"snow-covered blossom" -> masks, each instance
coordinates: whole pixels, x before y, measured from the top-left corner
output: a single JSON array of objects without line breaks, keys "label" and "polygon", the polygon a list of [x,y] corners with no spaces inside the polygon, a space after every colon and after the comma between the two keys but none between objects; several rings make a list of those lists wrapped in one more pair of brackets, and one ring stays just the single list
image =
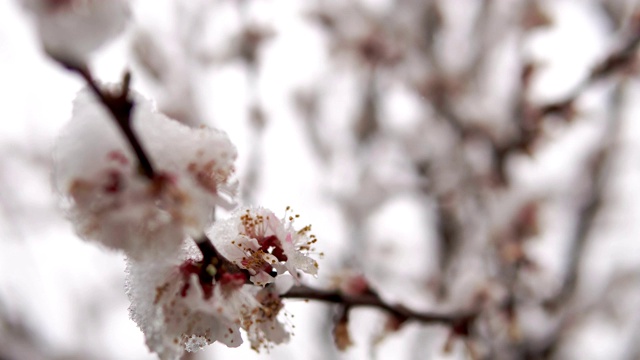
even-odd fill
[{"label": "snow-covered blossom", "polygon": [[223,265],[218,268],[204,267],[199,255],[195,255],[193,252],[181,261],[160,261],[144,262],[130,261],[128,265],[127,293],[131,301],[130,312],[131,317],[139,326],[145,335],[147,346],[164,360],[180,358],[184,351],[197,351],[204,346],[217,341],[231,347],[239,346],[243,341],[239,332],[240,327],[246,330],[254,349],[284,342],[290,337],[283,324],[276,319],[283,305],[277,293],[269,288],[261,288],[246,283],[246,276],[240,272],[229,272]]},{"label": "snow-covered blossom", "polygon": [[290,336],[284,325],[277,317],[283,307],[282,301],[280,297],[280,291],[277,291],[276,286],[271,285],[258,291],[256,298],[259,302],[261,306],[254,309],[249,315],[244,318],[243,327],[246,331],[252,348],[257,351],[262,348],[268,348],[272,344],[279,344],[288,341]]},{"label": "snow-covered blossom", "polygon": [[137,166],[137,159],[114,120],[88,90],[83,90],[74,102],[72,118],[63,130],[55,145],[54,164],[55,171],[54,180],[57,188],[65,197],[68,212],[77,232],[85,239],[97,241],[111,248],[124,250],[128,256],[138,259],[175,252],[187,235],[198,236],[209,223],[212,211],[216,205],[230,206],[235,187],[231,179],[237,152],[224,132],[204,127],[194,129],[183,125],[155,111],[149,102],[137,95],[131,124],[152,162],[157,174],[152,181],[142,176]]},{"label": "snow-covered blossom", "polygon": [[118,34],[124,29],[130,14],[128,0],[22,0],[25,7],[31,11],[35,18],[38,33],[45,51],[54,58],[76,65],[81,65],[85,63],[90,53]]},{"label": "snow-covered blossom", "polygon": [[247,270],[252,275],[251,280],[255,285],[262,285],[273,282],[276,275],[281,274],[288,271],[295,279],[299,279],[299,270],[309,274],[316,275],[318,266],[317,262],[308,255],[314,251],[313,245],[316,241],[315,236],[309,234],[312,226],[308,225],[297,231],[293,226],[293,222],[298,215],[279,218],[270,210],[260,207],[249,207],[236,210],[228,219],[217,221],[208,233],[221,253],[227,258],[241,268]]},{"label": "snow-covered blossom", "polygon": [[[131,317],[143,331],[148,348],[159,355],[161,359],[179,359],[185,350],[196,351],[204,346],[217,341],[231,347],[239,346],[242,342],[239,330],[239,322],[233,322],[228,305],[236,299],[225,299],[221,286],[210,284],[201,284],[198,277],[198,266],[192,261],[186,261],[180,265],[131,262],[128,267],[128,281],[127,292],[131,302],[130,311]],[[233,295],[234,290],[228,292]]]}]

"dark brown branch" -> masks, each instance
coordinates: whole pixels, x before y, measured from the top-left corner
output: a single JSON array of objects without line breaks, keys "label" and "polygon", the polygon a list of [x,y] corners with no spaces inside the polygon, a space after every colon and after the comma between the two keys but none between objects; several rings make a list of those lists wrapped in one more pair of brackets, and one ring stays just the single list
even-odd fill
[{"label": "dark brown branch", "polygon": [[[572,327],[576,314],[585,310],[575,310],[575,297],[586,246],[594,227],[594,222],[603,205],[603,199],[609,168],[610,158],[615,146],[615,142],[622,119],[622,111],[625,85],[623,81],[615,88],[610,101],[611,120],[604,136],[585,177],[590,181],[588,197],[578,211],[578,218],[575,231],[571,242],[566,272],[560,289],[555,296],[546,300],[543,305],[552,311],[562,315],[558,326],[554,329],[540,342],[523,343],[519,348],[521,359],[553,359],[566,340],[568,328]],[[561,313],[557,311],[561,309],[569,311]]]},{"label": "dark brown branch", "polygon": [[[201,282],[209,284],[215,279],[218,280],[223,273],[243,273],[248,282],[250,275],[248,271],[240,268],[220,254],[206,234],[202,234],[200,238],[194,240],[203,256],[201,263],[202,267],[199,275]],[[207,269],[209,265],[213,265],[217,270],[214,276]]]},{"label": "dark brown branch", "polygon": [[110,113],[122,131],[135,153],[138,160],[140,170],[143,175],[151,180],[155,179],[155,172],[150,159],[147,155],[142,146],[131,125],[132,115],[133,109],[135,105],[129,94],[129,89],[131,77],[128,71],[124,76],[121,89],[118,91],[108,91],[100,87],[96,82],[90,72],[87,68],[68,63],[62,63],[66,68],[80,75],[85,81],[93,93],[100,101]]},{"label": "dark brown branch", "polygon": [[569,295],[573,293],[578,283],[578,275],[584,256],[584,249],[592,229],[594,221],[602,204],[602,191],[603,185],[601,180],[606,156],[604,149],[597,154],[597,158],[591,169],[589,176],[593,178],[595,183],[591,184],[592,189],[585,203],[579,211],[577,228],[574,235],[569,253],[569,259],[563,285],[559,293],[551,305],[560,303],[567,299]]},{"label": "dark brown branch", "polygon": [[571,91],[569,96],[563,100],[549,104],[540,108],[540,115],[544,116],[556,114],[561,115],[566,112],[568,107],[577,99],[582,92],[600,80],[630,67],[635,61],[637,51],[640,44],[640,17],[632,20],[629,38],[621,48],[613,52],[593,68],[588,76]]},{"label": "dark brown branch", "polygon": [[369,292],[359,295],[352,295],[344,294],[338,291],[332,291],[316,289],[305,286],[296,286],[281,296],[282,298],[315,300],[344,305],[349,308],[356,307],[374,307],[385,311],[396,317],[402,321],[412,320],[425,323],[437,323],[452,326],[455,332],[461,335],[467,335],[475,317],[474,313],[434,313],[416,312],[400,305],[391,305],[383,301],[377,294]]},{"label": "dark brown branch", "polygon": [[611,104],[611,118],[608,128],[601,145],[597,150],[586,177],[590,181],[588,197],[578,212],[578,221],[569,252],[569,259],[565,276],[561,289],[555,297],[547,301],[546,305],[553,307],[565,302],[574,292],[578,283],[580,269],[584,256],[584,250],[594,226],[594,221],[602,207],[603,195],[606,184],[610,160],[616,136],[621,122],[624,93],[624,84],[619,84],[612,95]]},{"label": "dark brown branch", "polygon": [[[526,105],[526,101],[520,100],[519,109],[516,113],[518,119],[521,123],[518,129],[518,134],[510,141],[505,144],[500,144],[495,141],[490,134],[479,129],[475,129],[457,117],[446,97],[433,101],[435,110],[442,116],[449,121],[453,128],[463,139],[469,136],[475,136],[485,139],[491,144],[494,158],[497,178],[500,183],[507,183],[505,168],[507,160],[511,154],[520,151],[529,152],[539,136],[543,118],[550,115],[556,115],[566,119],[571,118],[575,113],[574,104],[578,97],[587,89],[599,81],[632,66],[640,43],[640,20],[636,20],[632,25],[629,38],[621,48],[611,53],[602,61],[593,68],[587,77],[574,88],[567,97],[561,100],[541,106],[536,109]],[[531,69],[525,66],[522,74],[529,74]],[[438,94],[446,94],[446,91],[439,91]],[[523,77],[523,86],[527,81]]]},{"label": "dark brown branch", "polygon": [[[640,21],[636,20],[632,25],[629,38],[621,48],[611,53],[602,61],[593,67],[589,75],[572,90],[567,97],[561,100],[541,106],[536,109],[530,108],[524,99],[519,99],[516,116],[521,123],[518,129],[518,134],[512,140],[505,144],[498,144],[492,141],[490,136],[486,138],[493,143],[493,152],[498,177],[502,182],[506,181],[505,165],[507,160],[512,153],[519,151],[530,152],[533,146],[541,133],[542,121],[546,116],[555,115],[565,119],[571,119],[575,114],[574,104],[580,95],[587,89],[601,80],[631,67],[635,60],[635,56],[640,44]],[[531,70],[524,66],[523,71],[523,86],[526,86],[528,82],[527,78],[531,76]]]}]

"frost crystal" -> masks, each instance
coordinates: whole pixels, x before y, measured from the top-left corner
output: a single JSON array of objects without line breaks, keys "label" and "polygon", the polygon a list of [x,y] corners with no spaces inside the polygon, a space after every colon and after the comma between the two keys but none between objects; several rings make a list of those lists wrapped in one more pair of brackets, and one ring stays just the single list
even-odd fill
[{"label": "frost crystal", "polygon": [[77,65],[84,64],[88,55],[110,39],[114,37],[124,29],[130,14],[128,1],[123,0],[23,0],[23,3],[35,16],[38,33],[45,51],[54,58]]},{"label": "frost crystal", "polygon": [[164,360],[180,358],[185,351],[198,351],[204,346],[217,341],[231,347],[237,347],[243,342],[239,332],[240,327],[246,330],[252,345],[256,349],[288,340],[289,336],[282,323],[277,320],[277,316],[283,305],[277,294],[271,288],[261,288],[246,284],[246,277],[242,273],[230,272],[222,266],[214,271],[216,277],[208,277],[199,256],[190,255],[181,261],[160,261],[146,262],[128,261],[127,293],[131,301],[130,312],[131,317],[145,334],[147,346]]},{"label": "frost crystal", "polygon": [[[200,284],[197,273],[198,268],[193,261],[186,261],[180,265],[172,264],[142,263],[130,262],[128,269],[128,279],[127,292],[131,302],[130,311],[131,317],[139,326],[145,335],[147,345],[151,351],[155,352],[163,359],[179,359],[185,350],[195,351],[215,341],[219,341],[231,347],[239,346],[242,342],[239,330],[239,322],[235,320],[229,306],[236,299],[223,293],[222,286],[214,286],[214,284]],[[238,308],[249,305],[240,304]]]},{"label": "frost crystal", "polygon": [[67,201],[68,211],[76,230],[84,239],[97,241],[110,248],[123,250],[133,259],[152,258],[175,252],[187,235],[198,236],[209,223],[212,210],[216,205],[229,206],[235,187],[230,181],[237,152],[224,132],[208,128],[192,129],[170,119],[154,110],[149,102],[138,96],[132,118],[134,129],[154,165],[157,175],[151,182],[138,171],[136,158],[115,122],[88,90],[83,90],[74,102],[72,119],[63,130],[55,145],[55,184]]},{"label": "frost crystal", "polygon": [[308,234],[311,229],[310,225],[298,230],[294,229],[293,222],[296,216],[289,216],[279,220],[272,211],[260,207],[256,208],[249,208],[237,209],[228,220],[216,222],[208,234],[213,240],[217,248],[231,261],[241,268],[247,270],[252,275],[251,280],[255,285],[263,285],[273,282],[276,275],[281,274],[288,271],[295,279],[299,278],[298,270],[315,276],[318,266],[317,262],[307,255],[314,250],[312,246],[316,241],[315,236]]}]

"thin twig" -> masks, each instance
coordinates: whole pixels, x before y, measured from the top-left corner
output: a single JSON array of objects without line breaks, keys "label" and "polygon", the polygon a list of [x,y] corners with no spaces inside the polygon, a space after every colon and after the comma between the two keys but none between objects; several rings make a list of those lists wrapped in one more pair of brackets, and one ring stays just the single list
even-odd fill
[{"label": "thin twig", "polygon": [[602,61],[592,68],[588,76],[574,88],[564,100],[545,105],[540,108],[540,113],[542,116],[562,113],[587,89],[597,82],[630,66],[635,60],[637,51],[640,44],[640,19],[635,19],[631,24],[630,37],[620,49],[611,53]]},{"label": "thin twig", "polygon": [[578,221],[571,245],[566,273],[560,290],[555,297],[547,301],[546,305],[553,307],[566,301],[574,292],[577,286],[579,278],[579,273],[584,256],[584,250],[594,226],[594,220],[602,208],[603,196],[610,170],[611,155],[615,146],[615,141],[622,119],[622,110],[624,98],[624,84],[618,84],[612,95],[611,104],[611,120],[608,126],[601,145],[597,150],[587,176],[590,182],[588,197],[578,212]]},{"label": "thin twig", "polygon": [[94,94],[106,108],[110,113],[122,131],[135,153],[138,160],[140,170],[144,176],[154,181],[156,173],[150,159],[147,155],[142,146],[131,125],[132,114],[135,104],[129,95],[129,89],[131,78],[130,72],[125,73],[120,91],[116,92],[110,92],[103,89],[97,84],[88,68],[79,66],[69,63],[62,63],[66,68],[80,75],[85,81]]},{"label": "thin twig", "polygon": [[427,323],[437,323],[465,329],[469,327],[476,316],[472,313],[435,313],[417,312],[400,305],[391,305],[383,301],[377,294],[369,292],[359,295],[350,295],[335,291],[321,290],[301,285],[303,286],[296,286],[281,296],[283,298],[296,299],[307,299],[339,304],[345,305],[350,308],[355,307],[374,307],[385,311],[395,316],[402,321],[411,320]]}]

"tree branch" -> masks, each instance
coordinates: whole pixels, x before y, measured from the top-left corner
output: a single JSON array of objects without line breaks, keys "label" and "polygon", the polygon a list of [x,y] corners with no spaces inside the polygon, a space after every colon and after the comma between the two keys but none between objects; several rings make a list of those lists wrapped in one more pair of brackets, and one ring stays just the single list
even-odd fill
[{"label": "tree branch", "polygon": [[589,75],[571,91],[569,96],[563,100],[540,107],[540,116],[565,113],[570,106],[579,96],[585,90],[597,82],[630,66],[635,60],[637,51],[640,44],[640,19],[634,19],[631,24],[630,36],[622,47],[611,53],[602,61],[593,67]]},{"label": "tree branch", "polygon": [[556,296],[544,303],[552,308],[568,300],[573,294],[577,286],[579,278],[579,273],[584,256],[584,250],[594,227],[594,221],[602,208],[604,193],[607,183],[612,155],[622,119],[622,110],[624,99],[625,83],[619,83],[613,93],[610,102],[611,119],[599,147],[595,152],[593,160],[588,170],[588,175],[584,177],[589,180],[589,192],[585,201],[578,211],[578,220],[573,238],[571,242],[566,273],[561,288]]},{"label": "tree branch", "polygon": [[281,296],[282,298],[315,300],[343,305],[349,308],[354,307],[374,307],[385,311],[396,317],[402,321],[412,320],[424,323],[437,323],[452,326],[455,332],[462,335],[468,335],[470,327],[476,316],[474,313],[430,313],[413,311],[401,305],[391,305],[385,302],[376,293],[370,292],[358,295],[350,295],[335,291],[315,289],[307,286],[296,286]]},{"label": "tree branch", "polygon": [[131,78],[130,72],[125,73],[120,91],[108,91],[102,88],[97,84],[88,68],[61,61],[61,64],[66,68],[80,75],[85,81],[93,93],[107,109],[119,126],[136,155],[141,173],[150,180],[155,180],[156,173],[149,157],[143,148],[131,125],[132,114],[135,103],[129,96],[129,89]]}]

